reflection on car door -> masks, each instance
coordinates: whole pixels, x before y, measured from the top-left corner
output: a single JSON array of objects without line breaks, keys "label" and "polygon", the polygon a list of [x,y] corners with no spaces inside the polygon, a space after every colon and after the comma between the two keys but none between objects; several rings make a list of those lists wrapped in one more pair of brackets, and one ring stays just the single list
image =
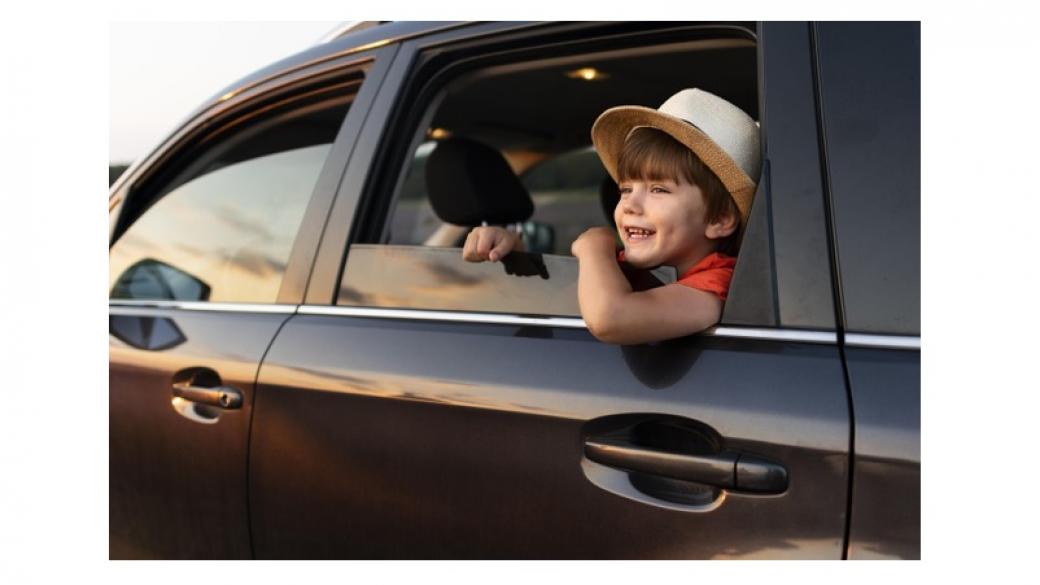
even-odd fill
[{"label": "reflection on car door", "polygon": [[[287,315],[255,313],[183,310],[170,308],[115,306],[110,308],[109,472],[110,490],[110,554],[112,558],[250,558],[247,510],[244,483],[249,423],[256,369],[268,344]],[[200,400],[189,395],[175,396],[177,386],[208,391],[240,392],[240,407],[228,408],[215,401]]]},{"label": "reflection on car door", "polygon": [[[698,336],[652,346],[621,347],[601,343],[582,330],[310,314],[294,316],[278,336],[261,369],[255,413],[251,466],[256,554],[260,558],[596,558],[841,557],[844,533],[848,423],[841,365],[834,345]],[[686,454],[736,453],[780,464],[789,481],[778,494],[736,489],[710,493],[711,486],[668,481],[668,475],[636,474],[588,459],[588,442],[613,435],[627,447]]]}]

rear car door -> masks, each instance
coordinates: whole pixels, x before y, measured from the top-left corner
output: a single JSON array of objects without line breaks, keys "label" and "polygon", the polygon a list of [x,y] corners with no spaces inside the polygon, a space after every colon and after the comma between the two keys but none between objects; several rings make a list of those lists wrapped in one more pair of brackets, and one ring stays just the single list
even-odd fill
[{"label": "rear car door", "polygon": [[384,50],[383,71],[374,52],[354,54],[313,65],[304,61],[288,75],[270,75],[242,83],[186,124],[111,194],[114,233],[110,249],[110,459],[110,555],[114,558],[251,558],[246,473],[249,432],[257,369],[275,334],[300,302],[320,232],[337,183],[392,50]]},{"label": "rear car door", "polygon": [[[303,304],[281,329],[260,367],[253,416],[249,477],[255,553],[265,558],[843,558],[846,536],[850,427],[848,398],[836,327],[815,106],[810,28],[804,22],[742,27],[713,25],[585,24],[535,25],[493,22],[403,42],[338,190]],[[505,61],[564,54],[605,56],[604,51],[707,40],[705,51],[721,47],[711,35],[745,39],[757,46],[757,92],[766,161],[723,321],[707,333],[655,344],[624,347],[601,343],[589,334],[576,309],[574,258],[531,254],[534,271],[517,264],[467,264],[456,247],[388,246],[376,236],[386,224],[394,184],[407,162],[399,153],[422,132],[431,94],[423,90],[442,73],[482,55],[505,55]]]}]

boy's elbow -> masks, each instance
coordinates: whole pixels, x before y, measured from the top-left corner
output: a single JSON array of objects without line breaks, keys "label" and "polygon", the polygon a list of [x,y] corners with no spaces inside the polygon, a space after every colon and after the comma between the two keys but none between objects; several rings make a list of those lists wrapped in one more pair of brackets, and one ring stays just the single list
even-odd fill
[{"label": "boy's elbow", "polygon": [[627,345],[643,343],[654,339],[646,339],[646,334],[630,324],[625,323],[615,315],[601,315],[586,321],[590,333],[601,342],[620,345]]},{"label": "boy's elbow", "polygon": [[628,345],[655,342],[695,334],[710,328],[717,324],[719,315],[711,312],[707,312],[677,328],[657,328],[646,322],[626,322],[616,313],[603,313],[586,317],[586,324],[591,334],[601,342],[622,345]]},{"label": "boy's elbow", "polygon": [[599,312],[594,314],[586,315],[584,320],[590,333],[600,341],[608,343],[623,343],[617,340],[618,334],[618,329],[616,321],[609,312]]}]

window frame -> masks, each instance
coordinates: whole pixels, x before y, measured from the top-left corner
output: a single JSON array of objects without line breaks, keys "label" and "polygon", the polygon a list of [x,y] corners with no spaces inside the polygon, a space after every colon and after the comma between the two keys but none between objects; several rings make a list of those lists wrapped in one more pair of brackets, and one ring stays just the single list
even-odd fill
[{"label": "window frame", "polygon": [[[729,26],[740,29],[758,44],[759,119],[762,125],[763,172],[752,216],[760,215],[755,254],[749,254],[749,238],[745,237],[730,296],[719,327],[757,328],[812,333],[831,339],[836,328],[833,306],[833,284],[829,263],[816,116],[814,106],[808,23],[762,23],[749,27],[695,23],[656,28],[650,23],[643,29],[628,29],[624,34],[650,37],[693,28]],[[401,180],[402,163],[410,152],[392,151],[410,146],[399,137],[414,137],[418,117],[424,115],[435,91],[423,90],[436,75],[486,54],[496,55],[594,39],[615,39],[623,34],[603,23],[486,23],[404,42],[377,102],[366,124],[363,151],[352,159],[330,220],[339,233],[325,233],[303,308],[334,306],[349,252],[349,243],[369,243],[379,236],[388,218],[371,221],[373,204],[393,195],[386,183]],[[758,303],[761,310],[734,318],[738,305]],[[469,52],[445,62],[436,60],[451,50]],[[353,315],[378,308],[350,308]],[[797,98],[783,95],[786,89],[797,89]],[[748,286],[755,278],[766,283],[763,287]],[[444,318],[453,319],[451,311],[444,311]],[[455,315],[469,313],[460,307]],[[781,146],[796,149],[786,153]]]},{"label": "window frame", "polygon": [[[424,139],[417,130],[422,118],[430,115],[433,100],[441,86],[429,83],[439,76],[454,77],[459,74],[458,68],[479,60],[486,67],[487,47],[507,45],[510,49],[493,52],[500,58],[503,54],[549,48],[556,45],[597,40],[608,42],[622,37],[651,39],[671,34],[701,31],[723,32],[757,42],[753,26],[709,23],[657,24],[644,23],[622,30],[603,23],[487,23],[403,43],[375,108],[366,123],[365,132],[372,138],[369,152],[352,159],[341,190],[354,199],[339,197],[329,225],[351,226],[336,237],[326,233],[304,305],[322,306],[334,305],[349,252],[348,243],[365,243],[379,239],[390,215],[370,223],[373,202],[387,203],[385,210],[388,214],[392,208],[386,200],[403,178],[403,166],[414,145]],[[475,55],[461,60],[455,55],[446,63],[429,64],[447,50],[461,48],[476,48]],[[417,110],[414,116],[394,115],[398,102]],[[408,136],[410,140],[382,139],[384,135],[398,137]],[[413,106],[417,103],[424,104],[421,111]],[[394,146],[399,147],[396,153],[387,151]],[[472,312],[459,307],[458,313]]]},{"label": "window frame", "polygon": [[[151,152],[128,170],[110,193],[109,248],[113,246],[120,236],[159,199],[169,181],[190,164],[192,151],[203,146],[205,141],[273,99],[299,95],[338,81],[353,73],[360,73],[361,79],[324,162],[296,233],[274,305],[290,305],[302,302],[320,237],[340,179],[357,142],[359,130],[378,93],[379,87],[389,68],[398,46],[392,45],[363,51],[346,51],[337,58],[325,57],[231,89],[195,112]],[[244,305],[263,306],[273,303],[240,303]],[[110,302],[126,303],[125,300],[114,299]],[[213,303],[217,305],[233,305],[238,303]],[[137,213],[130,219],[130,212],[136,209]]]}]

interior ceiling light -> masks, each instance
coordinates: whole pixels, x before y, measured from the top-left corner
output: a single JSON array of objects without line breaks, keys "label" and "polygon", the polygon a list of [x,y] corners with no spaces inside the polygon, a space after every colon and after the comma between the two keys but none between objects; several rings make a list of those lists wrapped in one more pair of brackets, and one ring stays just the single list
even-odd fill
[{"label": "interior ceiling light", "polygon": [[577,79],[583,79],[589,81],[606,79],[608,75],[592,67],[586,67],[571,71],[566,73],[567,77]]},{"label": "interior ceiling light", "polygon": [[442,128],[431,128],[428,132],[429,138],[436,140],[442,140],[450,137],[452,132]]}]

